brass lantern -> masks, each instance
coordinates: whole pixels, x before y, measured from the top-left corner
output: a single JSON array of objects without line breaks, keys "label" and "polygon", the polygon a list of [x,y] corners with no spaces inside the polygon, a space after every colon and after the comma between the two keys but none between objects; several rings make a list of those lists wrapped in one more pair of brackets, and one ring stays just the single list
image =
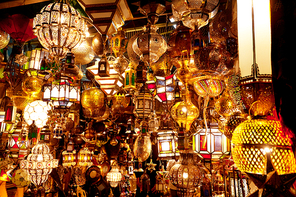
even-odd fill
[{"label": "brass lantern", "polygon": [[42,8],[39,14],[37,14],[33,21],[33,29],[43,47],[49,49],[51,56],[55,57],[60,59],[64,57],[67,53],[70,50],[80,43],[81,41],[85,39],[87,29],[87,25],[85,20],[81,16],[73,7],[67,4],[63,3],[51,3],[46,6]]},{"label": "brass lantern", "polygon": [[109,182],[111,187],[117,187],[119,182],[120,182],[122,178],[122,174],[119,172],[119,168],[120,167],[113,165],[112,169],[108,172],[106,178],[108,182]]},{"label": "brass lantern", "polygon": [[76,164],[76,150],[74,150],[70,152],[69,152],[66,150],[65,149],[62,153],[63,163],[61,164],[65,167],[69,167],[77,165]]},{"label": "brass lantern", "polygon": [[152,144],[149,133],[148,132],[148,124],[146,121],[142,121],[141,124],[141,132],[140,134],[136,139],[134,143],[133,149],[134,153],[134,157],[138,159],[139,162],[143,162],[147,160],[149,158],[152,148]]},{"label": "brass lantern", "polygon": [[144,119],[148,117],[152,111],[153,110],[152,105],[152,97],[147,88],[145,84],[144,83],[140,90],[136,93],[135,98],[135,107],[134,114],[140,119]]},{"label": "brass lantern", "polygon": [[108,61],[106,55],[103,55],[99,62],[98,63],[98,75],[101,77],[108,77],[110,76],[109,72],[110,70],[110,66]]},{"label": "brass lantern", "polygon": [[179,156],[179,152],[177,148],[177,141],[178,141],[176,132],[172,130],[168,129],[162,129],[160,128],[157,133],[157,137],[158,155],[158,159],[163,160],[163,159],[166,160],[170,158],[174,158],[178,156]]},{"label": "brass lantern", "polygon": [[118,57],[125,51],[126,40],[125,33],[122,29],[123,28],[119,28],[116,35],[112,37],[110,42],[111,48],[114,53],[115,56]]},{"label": "brass lantern", "polygon": [[296,173],[296,165],[293,151],[291,147],[292,143],[291,139],[283,133],[280,121],[263,119],[253,119],[242,122],[234,131],[232,139],[233,147],[232,151],[233,159],[239,170],[243,172],[246,172],[265,175],[267,172],[267,154],[270,154],[271,160],[272,165],[279,175],[292,173]]},{"label": "brass lantern", "polygon": [[82,148],[78,153],[77,158],[77,165],[82,167],[87,166],[91,166],[93,164],[92,159],[92,157],[93,153],[86,147]]}]

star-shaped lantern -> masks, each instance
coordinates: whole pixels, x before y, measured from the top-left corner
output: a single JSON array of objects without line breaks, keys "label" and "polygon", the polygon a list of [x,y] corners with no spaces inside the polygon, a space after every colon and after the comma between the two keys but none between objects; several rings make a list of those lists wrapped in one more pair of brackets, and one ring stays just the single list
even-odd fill
[{"label": "star-shaped lantern", "polygon": [[150,163],[146,164],[147,167],[145,168],[148,170],[151,172],[152,172],[156,170],[156,168],[155,168],[157,164],[154,164],[152,160],[153,159],[150,159]]}]

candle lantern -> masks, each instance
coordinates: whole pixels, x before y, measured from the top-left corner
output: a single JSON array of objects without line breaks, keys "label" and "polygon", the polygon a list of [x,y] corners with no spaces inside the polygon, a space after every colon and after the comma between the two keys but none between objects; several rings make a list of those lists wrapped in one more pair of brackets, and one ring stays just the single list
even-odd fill
[{"label": "candle lantern", "polygon": [[128,66],[128,69],[125,70],[125,76],[124,85],[124,89],[128,89],[135,90],[136,88],[136,73],[135,66],[131,61]]},{"label": "candle lantern", "polygon": [[135,98],[135,107],[134,114],[140,119],[144,119],[148,117],[152,111],[152,97],[147,88],[145,84],[144,83],[140,90],[136,93]]},{"label": "candle lantern", "polygon": [[110,70],[110,66],[108,61],[106,55],[103,55],[98,64],[98,75],[101,77],[108,77],[110,76],[109,72]]},{"label": "candle lantern", "polygon": [[118,166],[113,166],[111,170],[110,171],[109,173],[108,171],[106,178],[108,182],[109,182],[111,187],[117,187],[119,182],[120,182],[122,178],[122,174],[119,171],[119,170]]},{"label": "candle lantern", "polygon": [[82,148],[78,153],[77,158],[77,165],[80,166],[91,166],[93,164],[92,161],[92,152],[86,147]]},{"label": "candle lantern", "polygon": [[65,167],[69,167],[77,165],[76,164],[76,150],[70,151],[70,152],[66,150],[65,149],[62,153],[63,163],[62,165]]},{"label": "candle lantern", "polygon": [[159,128],[157,134],[157,138],[158,144],[157,142],[158,148],[158,159],[163,160],[163,159],[165,160],[171,158],[175,158],[173,157],[179,156],[179,152],[177,148],[178,147],[177,144],[178,138],[177,140],[176,132],[171,129],[169,129]]}]

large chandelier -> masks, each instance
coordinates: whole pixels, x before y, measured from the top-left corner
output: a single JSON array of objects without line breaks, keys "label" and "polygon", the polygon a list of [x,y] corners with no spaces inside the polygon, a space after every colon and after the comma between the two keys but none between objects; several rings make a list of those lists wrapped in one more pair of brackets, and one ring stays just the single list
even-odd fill
[{"label": "large chandelier", "polygon": [[52,169],[58,167],[58,159],[54,159],[52,155],[48,146],[44,144],[38,144],[33,147],[32,152],[32,153],[28,155],[27,160],[22,160],[20,164],[20,168],[22,169],[26,169],[28,174],[30,175],[30,178],[31,182],[37,186],[39,186],[43,183],[48,179],[48,175],[51,173]]},{"label": "large chandelier", "polygon": [[67,53],[70,50],[84,40],[87,29],[87,25],[85,21],[78,12],[71,6],[65,3],[51,3],[46,6],[42,8],[39,14],[37,14],[33,21],[33,29],[35,33],[43,47],[50,50],[50,54],[54,57],[59,58],[63,58]]}]

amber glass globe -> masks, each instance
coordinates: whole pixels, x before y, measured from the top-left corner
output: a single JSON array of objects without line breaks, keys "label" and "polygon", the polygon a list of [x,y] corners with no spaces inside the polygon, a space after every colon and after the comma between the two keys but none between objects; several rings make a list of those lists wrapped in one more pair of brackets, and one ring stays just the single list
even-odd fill
[{"label": "amber glass globe", "polygon": [[283,174],[294,173],[296,172],[296,165],[293,151],[291,146],[292,142],[290,138],[283,133],[280,121],[261,119],[252,119],[243,122],[235,129],[233,134],[232,141],[233,145],[232,153],[233,159],[238,168],[243,172],[246,172],[258,174],[266,174],[267,154],[270,154],[271,160],[272,165],[279,175]]},{"label": "amber glass globe", "polygon": [[81,103],[83,108],[86,108],[91,110],[96,108],[100,108],[103,107],[104,103],[104,93],[99,89],[95,87],[93,87],[83,91],[81,99]]},{"label": "amber glass globe", "polygon": [[10,40],[10,35],[5,32],[5,31],[0,30],[0,49],[1,49],[5,48],[8,44]]},{"label": "amber glass globe", "polygon": [[41,128],[46,125],[47,119],[48,121],[48,117],[47,114],[49,109],[50,111],[50,107],[47,104],[47,103],[40,100],[36,100],[38,101],[34,101],[28,104],[24,110],[23,115],[23,116],[25,120],[28,125],[31,125],[33,122],[34,121],[36,126],[39,128]]},{"label": "amber glass globe", "polygon": [[29,95],[36,95],[41,91],[42,87],[42,81],[35,76],[28,76],[30,77],[26,77],[22,84],[22,90]]},{"label": "amber glass globe", "polygon": [[191,125],[195,119],[199,116],[199,110],[191,101],[188,94],[186,97],[185,101],[177,102],[171,109],[171,115],[173,119],[177,122],[179,126],[185,128],[185,132],[188,132],[190,129]]},{"label": "amber glass globe", "polygon": [[220,96],[220,97],[215,103],[215,110],[221,115],[225,117],[230,116],[236,111],[236,105],[234,101],[227,92]]}]

